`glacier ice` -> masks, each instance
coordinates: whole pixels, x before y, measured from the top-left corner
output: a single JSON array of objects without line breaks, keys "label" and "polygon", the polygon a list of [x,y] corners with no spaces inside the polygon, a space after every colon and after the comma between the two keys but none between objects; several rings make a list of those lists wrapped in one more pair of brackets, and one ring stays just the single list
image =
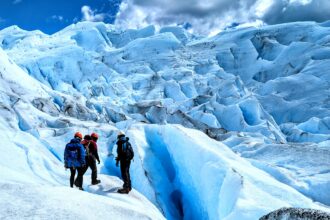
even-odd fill
[{"label": "glacier ice", "polygon": [[[256,219],[278,208],[285,207],[314,208],[329,212],[330,198],[328,194],[330,187],[329,70],[329,40],[330,28],[325,24],[302,22],[224,31],[213,37],[205,38],[192,35],[180,27],[164,27],[157,31],[153,25],[137,30],[117,30],[114,26],[98,22],[79,22],[51,35],[44,34],[39,31],[25,31],[16,26],[0,30],[0,136],[3,141],[0,165],[2,187],[0,194],[6,198],[13,194],[21,210],[11,204],[0,203],[0,213],[11,213],[9,217],[18,218],[36,216],[43,217],[60,197],[72,194],[73,199],[65,202],[59,206],[59,215],[71,218],[83,217],[88,211],[103,212],[112,207],[107,216],[122,218],[171,219]],[[87,134],[95,131],[100,134],[101,178],[103,183],[99,186],[86,186],[87,194],[66,188],[68,176],[62,165],[62,155],[65,144],[77,129]],[[114,163],[116,132],[125,131],[130,138],[137,155],[132,165],[133,196],[124,197],[113,193],[121,184],[119,172]],[[78,200],[96,200],[100,208],[93,207],[80,214],[71,204]],[[33,211],[42,199],[47,201],[37,211]],[[86,173],[85,182],[90,177]]]}]

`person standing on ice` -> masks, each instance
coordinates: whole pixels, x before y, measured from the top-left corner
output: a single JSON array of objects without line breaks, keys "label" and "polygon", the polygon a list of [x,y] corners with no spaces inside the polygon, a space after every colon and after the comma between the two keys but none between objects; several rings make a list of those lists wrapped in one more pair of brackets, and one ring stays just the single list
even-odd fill
[{"label": "person standing on ice", "polygon": [[131,160],[132,160],[134,156],[134,152],[130,143],[129,144],[129,139],[127,136],[126,138],[124,133],[120,132],[117,137],[117,149],[116,166],[118,166],[120,161],[120,165],[121,175],[124,182],[123,187],[123,188],[118,190],[118,193],[128,194],[131,190],[132,189],[130,176],[130,172],[129,172]]},{"label": "person standing on ice", "polygon": [[97,142],[98,138],[98,134],[94,133],[90,134],[92,135],[85,135],[84,139],[81,143],[84,145],[86,153],[86,161],[87,165],[83,170],[83,174],[87,171],[88,167],[90,167],[92,171],[91,176],[91,184],[94,185],[99,184],[101,181],[97,179],[97,167],[96,162],[97,160],[99,165],[100,163],[100,159],[99,159]]},{"label": "person standing on ice", "polygon": [[82,186],[83,184],[83,168],[85,165],[85,151],[83,145],[80,143],[82,139],[82,135],[80,132],[76,132],[73,139],[66,145],[64,153],[64,164],[65,168],[69,168],[71,173],[70,180],[70,187],[73,188],[74,180],[76,172],[76,170],[78,171],[77,182],[77,188],[78,186],[80,190],[83,190]]}]

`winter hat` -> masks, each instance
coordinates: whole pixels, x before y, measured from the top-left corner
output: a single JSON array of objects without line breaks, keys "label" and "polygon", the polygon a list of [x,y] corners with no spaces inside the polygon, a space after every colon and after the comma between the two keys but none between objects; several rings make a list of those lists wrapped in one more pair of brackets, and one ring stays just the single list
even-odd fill
[{"label": "winter hat", "polygon": [[91,136],[87,134],[87,135],[84,136],[84,139],[87,140],[91,140]]},{"label": "winter hat", "polygon": [[119,132],[117,136],[117,138],[124,137],[125,136],[124,132],[120,131]]},{"label": "winter hat", "polygon": [[82,139],[83,137],[82,133],[80,132],[76,132],[74,136],[75,137]]},{"label": "winter hat", "polygon": [[94,138],[98,139],[99,137],[97,133],[93,133],[92,132],[91,137]]}]

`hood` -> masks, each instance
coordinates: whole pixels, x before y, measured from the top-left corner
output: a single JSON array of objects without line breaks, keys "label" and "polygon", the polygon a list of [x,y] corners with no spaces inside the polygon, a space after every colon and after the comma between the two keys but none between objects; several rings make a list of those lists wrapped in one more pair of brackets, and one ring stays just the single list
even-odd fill
[{"label": "hood", "polygon": [[120,137],[117,142],[126,142],[130,139],[128,137],[122,136],[124,137]]},{"label": "hood", "polygon": [[70,143],[80,143],[82,141],[78,138],[75,138],[71,139]]}]

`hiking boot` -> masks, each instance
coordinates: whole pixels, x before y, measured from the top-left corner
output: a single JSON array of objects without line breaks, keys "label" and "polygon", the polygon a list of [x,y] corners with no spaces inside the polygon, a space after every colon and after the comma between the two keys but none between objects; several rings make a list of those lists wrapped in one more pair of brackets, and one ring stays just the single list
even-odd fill
[{"label": "hiking boot", "polygon": [[79,190],[83,191],[85,190],[81,187],[79,187]]},{"label": "hiking boot", "polygon": [[92,185],[96,185],[100,183],[102,181],[98,180],[94,180],[96,181],[92,181],[91,185],[92,183]]},{"label": "hiking boot", "polygon": [[121,194],[128,194],[130,190],[128,189],[130,188],[121,188],[123,189],[119,189],[117,192]]}]

